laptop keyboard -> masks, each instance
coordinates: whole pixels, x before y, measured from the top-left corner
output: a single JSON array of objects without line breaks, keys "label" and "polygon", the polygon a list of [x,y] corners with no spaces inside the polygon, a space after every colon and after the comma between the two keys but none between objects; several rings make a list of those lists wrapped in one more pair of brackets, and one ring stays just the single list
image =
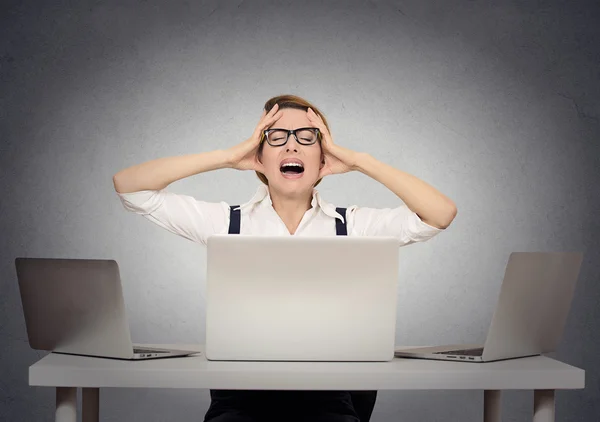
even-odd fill
[{"label": "laptop keyboard", "polygon": [[454,355],[475,356],[481,356],[483,352],[483,348],[477,348],[473,349],[453,350],[447,351],[435,352],[434,354]]},{"label": "laptop keyboard", "polygon": [[170,353],[167,351],[154,350],[148,349],[134,348],[134,353]]}]

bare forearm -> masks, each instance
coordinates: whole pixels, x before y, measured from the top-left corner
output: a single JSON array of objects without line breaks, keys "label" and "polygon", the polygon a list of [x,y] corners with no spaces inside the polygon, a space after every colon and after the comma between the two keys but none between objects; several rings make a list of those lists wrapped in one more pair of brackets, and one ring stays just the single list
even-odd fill
[{"label": "bare forearm", "polygon": [[134,192],[142,190],[159,190],[178,180],[197,174],[218,169],[230,167],[228,151],[217,150],[216,151],[180,156],[161,158],[138,164],[120,171],[113,176],[113,181],[116,192],[125,193]]},{"label": "bare forearm", "polygon": [[356,170],[380,182],[393,192],[414,212],[427,224],[440,228],[446,228],[453,220],[457,211],[456,205],[447,197],[430,185],[414,176],[393,167],[380,161],[365,153],[361,153],[356,155]]}]

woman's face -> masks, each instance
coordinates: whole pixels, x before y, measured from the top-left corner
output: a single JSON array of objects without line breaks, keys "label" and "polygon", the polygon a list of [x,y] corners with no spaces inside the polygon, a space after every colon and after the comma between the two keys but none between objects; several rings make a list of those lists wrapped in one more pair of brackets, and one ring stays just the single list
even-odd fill
[{"label": "woman's face", "polygon": [[[297,142],[295,136],[291,135],[283,146],[271,146],[265,139],[262,154],[261,161],[264,167],[264,173],[269,183],[269,187],[282,194],[293,196],[311,191],[318,178],[322,163],[321,145],[319,141],[311,145],[303,145]],[[282,116],[270,126],[270,129],[294,129],[306,127],[315,127],[308,119],[306,111],[288,108],[282,110]],[[301,164],[292,167],[283,165],[290,162]]]}]

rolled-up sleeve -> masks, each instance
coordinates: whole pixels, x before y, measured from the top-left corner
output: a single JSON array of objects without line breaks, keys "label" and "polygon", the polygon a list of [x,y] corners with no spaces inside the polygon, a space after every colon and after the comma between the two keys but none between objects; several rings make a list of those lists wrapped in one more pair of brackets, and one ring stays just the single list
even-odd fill
[{"label": "rolled-up sleeve", "polygon": [[425,241],[445,230],[431,226],[421,220],[418,215],[405,205],[395,208],[391,208],[379,209],[353,206],[347,209],[347,213],[349,233],[356,236],[389,236],[397,238],[402,245],[407,245],[412,243]]},{"label": "rolled-up sleeve", "polygon": [[164,190],[149,190],[127,193],[117,193],[126,210],[143,216],[150,221],[173,233],[195,242],[206,244],[208,237],[214,234],[224,233],[228,223],[229,206],[224,202],[215,203],[200,201],[191,196],[173,193]]}]

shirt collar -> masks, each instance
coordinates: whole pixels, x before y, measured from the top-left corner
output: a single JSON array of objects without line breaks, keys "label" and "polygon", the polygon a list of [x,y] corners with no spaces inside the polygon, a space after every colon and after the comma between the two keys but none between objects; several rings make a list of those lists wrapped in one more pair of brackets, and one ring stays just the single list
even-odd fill
[{"label": "shirt collar", "polygon": [[[313,194],[311,202],[311,206],[314,208],[319,208],[327,215],[334,218],[338,218],[345,223],[343,216],[337,212],[335,206],[324,201],[317,190],[313,188]],[[263,201],[272,206],[272,202],[267,185],[262,184],[257,190],[253,197],[247,202],[239,206],[239,209],[243,210],[263,202]]]}]

